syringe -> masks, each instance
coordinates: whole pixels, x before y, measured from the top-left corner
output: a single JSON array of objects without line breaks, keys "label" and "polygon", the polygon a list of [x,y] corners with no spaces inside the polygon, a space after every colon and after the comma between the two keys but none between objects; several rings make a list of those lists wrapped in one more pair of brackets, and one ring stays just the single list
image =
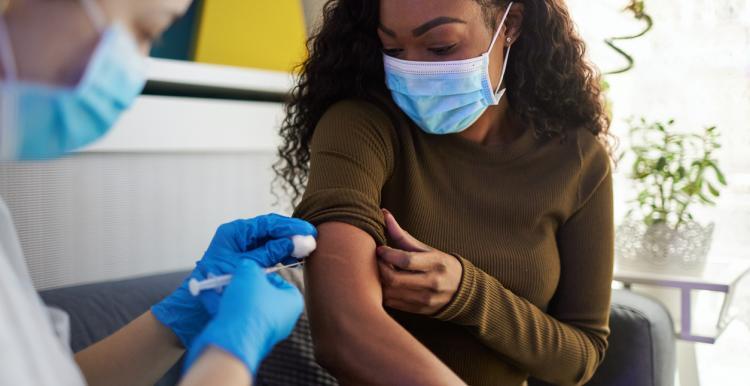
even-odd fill
[{"label": "syringe", "polygon": [[[197,296],[202,291],[206,290],[222,288],[228,285],[231,281],[233,275],[222,275],[220,276],[210,277],[204,280],[200,280],[193,278],[189,280],[188,285],[189,291],[193,296]],[[314,236],[294,236],[291,238],[294,245],[294,250],[290,256],[300,259],[307,257],[316,247],[316,242]],[[285,269],[297,267],[303,265],[304,261],[302,260],[295,263],[283,266],[271,267],[265,269],[266,274],[274,273]]]},{"label": "syringe", "polygon": [[[204,280],[199,280],[195,278],[190,279],[188,283],[189,292],[194,296],[198,296],[201,291],[226,287],[231,281],[233,275],[219,275],[221,276],[210,277]],[[266,268],[264,273],[269,274],[274,273],[286,269],[304,265],[304,261],[300,261],[289,265]]]}]

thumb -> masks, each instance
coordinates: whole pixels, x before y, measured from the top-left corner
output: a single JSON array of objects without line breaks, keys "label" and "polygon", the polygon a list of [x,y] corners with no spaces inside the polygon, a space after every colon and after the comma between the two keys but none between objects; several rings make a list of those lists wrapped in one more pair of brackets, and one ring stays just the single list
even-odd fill
[{"label": "thumb", "polygon": [[290,238],[282,238],[280,239],[271,240],[251,251],[242,255],[243,258],[254,260],[263,267],[271,267],[279,263],[290,256],[294,249],[294,245]]},{"label": "thumb", "polygon": [[384,215],[388,236],[393,243],[393,247],[410,252],[426,252],[432,249],[428,246],[416,239],[400,227],[394,216],[386,209],[382,209]]},{"label": "thumb", "polygon": [[265,278],[265,273],[264,269],[259,262],[251,258],[252,259],[244,259],[240,261],[236,269],[232,274],[232,278],[229,284],[225,289],[225,294],[236,291],[240,291],[246,293],[256,287],[258,281]]}]

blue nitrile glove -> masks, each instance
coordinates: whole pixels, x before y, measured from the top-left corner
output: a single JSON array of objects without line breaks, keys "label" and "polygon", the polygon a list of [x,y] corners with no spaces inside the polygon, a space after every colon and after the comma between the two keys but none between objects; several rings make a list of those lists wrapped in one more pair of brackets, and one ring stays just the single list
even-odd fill
[{"label": "blue nitrile glove", "polygon": [[[232,272],[242,259],[255,258],[264,268],[291,259],[290,255],[294,248],[290,237],[296,235],[317,235],[315,228],[307,222],[274,214],[269,214],[246,220],[237,220],[220,226],[201,260],[197,262],[194,270],[172,294],[151,308],[152,314],[163,324],[172,330],[186,348],[190,346],[192,341],[204,328],[210,319],[210,315],[197,297],[191,295],[188,288],[188,281],[192,278],[204,279],[209,273]],[[249,253],[258,248],[259,246],[265,253]]]},{"label": "blue nitrile glove", "polygon": [[[252,375],[256,374],[261,361],[267,356],[275,345],[290,335],[303,310],[304,304],[302,296],[297,289],[275,273],[269,274],[254,260],[248,259],[241,262],[239,266],[233,273],[232,281],[221,294],[217,312],[205,329],[194,341],[187,354],[185,362],[186,372],[209,346],[214,346],[231,354],[244,363]],[[200,296],[213,298],[215,291],[203,291]]]}]

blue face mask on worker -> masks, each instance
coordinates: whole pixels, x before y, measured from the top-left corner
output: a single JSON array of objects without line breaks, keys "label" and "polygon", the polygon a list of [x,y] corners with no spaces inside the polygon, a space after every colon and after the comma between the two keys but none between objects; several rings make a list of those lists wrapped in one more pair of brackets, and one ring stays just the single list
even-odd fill
[{"label": "blue face mask on worker", "polygon": [[507,89],[500,90],[508,63],[510,45],[506,52],[501,76],[497,89],[493,89],[489,71],[490,54],[503,27],[513,3],[510,2],[487,51],[478,57],[464,60],[435,62],[409,61],[392,57],[384,54],[384,61],[386,84],[392,95],[394,102],[424,131],[430,134],[449,134],[461,132],[476,122],[489,106],[498,104]]},{"label": "blue face mask on worker", "polygon": [[141,92],[145,84],[145,61],[132,34],[120,25],[108,22],[99,4],[94,0],[81,0],[82,6],[100,33],[100,40],[77,86],[67,88],[19,81],[12,46],[4,20],[0,19],[0,61],[6,78],[0,82],[0,160],[34,160],[54,158],[91,143],[104,135]]}]

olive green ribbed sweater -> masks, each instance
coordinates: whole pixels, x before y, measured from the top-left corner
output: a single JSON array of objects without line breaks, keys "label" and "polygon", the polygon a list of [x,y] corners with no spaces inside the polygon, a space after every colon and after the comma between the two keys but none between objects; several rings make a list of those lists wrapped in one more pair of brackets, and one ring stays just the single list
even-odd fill
[{"label": "olive green ribbed sweater", "polygon": [[521,385],[529,375],[556,384],[578,384],[590,379],[606,350],[613,260],[613,197],[609,158],[605,149],[589,131],[571,131],[566,140],[555,139],[541,142],[529,131],[507,146],[482,146],[455,135],[437,136],[423,133],[389,102],[380,107],[363,101],[342,101],[331,107],[318,124],[311,145],[311,168],[307,189],[294,214],[315,224],[333,221],[349,223],[369,233],[379,245],[386,243],[381,206],[391,211],[404,229],[423,242],[445,252],[460,256],[464,271],[460,286],[453,300],[437,315],[426,317],[390,310],[392,316],[470,385]]}]

